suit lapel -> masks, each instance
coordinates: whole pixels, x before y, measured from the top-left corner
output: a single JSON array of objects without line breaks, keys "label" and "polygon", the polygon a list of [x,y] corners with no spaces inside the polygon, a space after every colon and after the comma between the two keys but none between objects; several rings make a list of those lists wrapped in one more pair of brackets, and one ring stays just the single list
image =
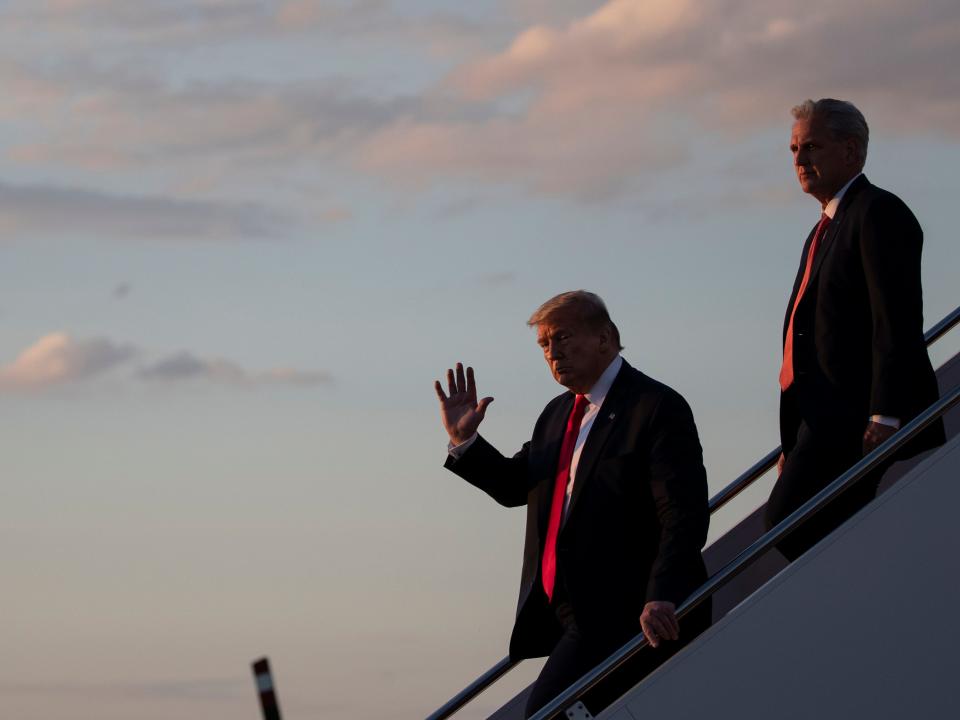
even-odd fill
[{"label": "suit lapel", "polygon": [[787,305],[782,331],[782,344],[785,343],[787,331],[792,313],[803,277],[805,273],[807,259],[810,245],[816,232],[816,226],[813,227],[804,243],[798,270],[792,292]]},{"label": "suit lapel", "polygon": [[820,244],[813,259],[813,264],[807,286],[808,290],[813,285],[818,274],[819,270],[833,245],[833,241],[837,235],[842,224],[844,215],[843,211],[838,209],[834,217],[828,225],[820,242]]},{"label": "suit lapel", "polygon": [[621,420],[623,407],[627,396],[626,387],[629,373],[633,370],[625,360],[599,410],[582,449],[577,468],[570,504],[564,519],[564,526],[574,512],[578,499],[591,480],[594,468],[613,429]]},{"label": "suit lapel", "polygon": [[865,176],[861,175],[847,189],[832,220],[829,225],[814,260],[809,283],[813,284],[815,279],[843,226],[849,208],[863,188],[870,185]]},{"label": "suit lapel", "polygon": [[[804,297],[814,294],[810,292],[815,286],[819,271],[832,249],[844,223],[849,207],[863,188],[870,185],[865,176],[861,175],[850,186],[845,193],[833,218],[828,225],[819,247],[813,259],[813,264]],[[790,315],[804,270],[804,265],[802,261],[801,267],[788,308],[784,330],[784,341]],[[813,234],[812,232],[804,247],[804,259],[806,257]]]}]

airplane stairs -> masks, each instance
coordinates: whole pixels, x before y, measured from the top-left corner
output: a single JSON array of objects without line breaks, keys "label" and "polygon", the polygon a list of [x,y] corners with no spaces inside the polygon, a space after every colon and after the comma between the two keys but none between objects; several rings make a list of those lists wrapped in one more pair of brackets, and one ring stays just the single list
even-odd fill
[{"label": "airplane stairs", "polygon": [[[764,535],[762,505],[703,551],[711,579],[701,590],[712,597],[714,625],[671,659],[640,682],[624,682],[630,658],[646,646],[641,635],[607,662],[535,716],[534,720],[581,719],[627,720],[710,717],[715,719],[788,718],[935,718],[960,716],[960,691],[954,677],[960,640],[960,572],[955,560],[960,541],[960,352],[937,370],[947,444],[892,466],[883,477],[878,498],[791,565],[772,546],[773,533]],[[506,658],[427,720],[446,719],[514,666]],[[712,511],[766,471],[776,458],[777,449],[711,501]],[[528,687],[489,716],[489,720],[521,720]],[[928,342],[935,341],[960,321],[960,307],[928,333]],[[610,687],[630,690],[610,697]],[[697,593],[679,609],[685,612]],[[898,436],[910,433],[911,422]],[[721,499],[738,482],[741,486]]]}]

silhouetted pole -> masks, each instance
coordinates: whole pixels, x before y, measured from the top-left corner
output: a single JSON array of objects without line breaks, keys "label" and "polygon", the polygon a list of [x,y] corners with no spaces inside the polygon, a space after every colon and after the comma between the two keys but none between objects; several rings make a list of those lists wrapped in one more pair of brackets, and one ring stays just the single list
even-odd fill
[{"label": "silhouetted pole", "polygon": [[253,672],[260,699],[264,720],[281,720],[281,716],[272,675],[268,659],[264,657],[252,663]]}]

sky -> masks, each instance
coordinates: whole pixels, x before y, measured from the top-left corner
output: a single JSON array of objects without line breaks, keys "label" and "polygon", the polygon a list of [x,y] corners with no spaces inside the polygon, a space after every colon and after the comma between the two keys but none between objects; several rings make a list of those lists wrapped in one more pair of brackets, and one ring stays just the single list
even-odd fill
[{"label": "sky", "polygon": [[[0,616],[0,688],[5,714],[20,720],[260,717],[249,662],[270,656],[285,719],[424,717],[506,653],[519,579],[524,512],[501,508],[442,468],[446,444],[431,383],[458,360],[475,366],[481,394],[495,396],[481,431],[506,453],[520,448],[544,404],[559,392],[524,321],[541,302],[561,291],[586,287],[605,298],[633,364],[683,393],[694,409],[714,493],[776,444],[780,327],[804,240],[820,210],[797,186],[788,149],[791,107],[809,97],[839,97],[856,102],[872,126],[867,177],[904,198],[924,226],[925,323],[928,327],[956,306],[960,252],[952,217],[960,152],[960,10],[955,0],[846,0],[750,3],[731,0],[480,0],[461,6],[435,1],[337,0],[11,0],[0,4],[0,557],[5,580]],[[713,538],[762,501],[770,480],[714,520]],[[494,695],[462,716],[481,717],[498,704]],[[954,338],[932,353],[940,363],[960,347]],[[537,668],[530,663],[509,682],[519,687]]]}]

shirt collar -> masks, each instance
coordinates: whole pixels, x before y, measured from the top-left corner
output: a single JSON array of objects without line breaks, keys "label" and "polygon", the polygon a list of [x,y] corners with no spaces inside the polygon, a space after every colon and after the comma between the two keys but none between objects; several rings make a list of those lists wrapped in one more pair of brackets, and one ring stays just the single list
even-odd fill
[{"label": "shirt collar", "polygon": [[591,405],[599,407],[601,406],[623,364],[623,360],[621,356],[617,355],[604,371],[591,389],[585,396]]},{"label": "shirt collar", "polygon": [[864,173],[860,172],[848,181],[831,199],[823,210],[823,214],[827,215],[832,221],[837,211],[840,203],[844,195],[852,183]]}]

